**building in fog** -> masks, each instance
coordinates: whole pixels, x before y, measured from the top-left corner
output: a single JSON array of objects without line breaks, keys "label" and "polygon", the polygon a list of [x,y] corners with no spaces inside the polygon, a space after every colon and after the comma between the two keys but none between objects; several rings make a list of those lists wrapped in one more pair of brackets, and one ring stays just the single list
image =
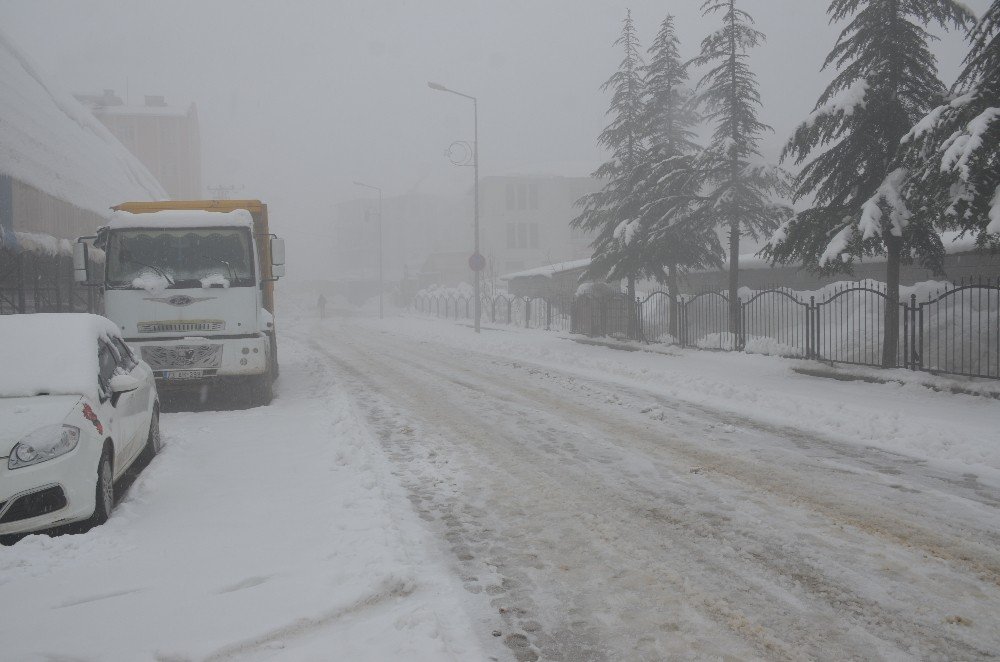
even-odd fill
[{"label": "building in fog", "polygon": [[71,240],[78,236],[93,234],[111,213],[109,207],[126,199],[149,200],[165,198],[165,192],[144,166],[103,126],[79,103],[40,73],[9,39],[0,33],[0,113],[0,265],[5,258],[3,251],[17,251],[28,246],[66,246],[65,242],[53,242],[49,237]]},{"label": "building in fog", "polygon": [[[472,198],[456,198],[418,193],[408,193],[383,199],[382,245],[384,277],[387,283],[417,279],[430,255],[440,253],[457,252],[472,253]],[[373,194],[340,203],[335,206],[330,238],[323,240],[332,242],[330,272],[334,280],[377,280],[379,251],[378,216],[379,203],[377,195]]]},{"label": "building in fog", "polygon": [[510,176],[492,176],[483,178],[480,185],[481,252],[487,258],[488,278],[548,265],[591,257],[592,233],[570,228],[570,221],[580,213],[574,203],[585,195],[600,189],[601,183],[593,178],[538,175]]},{"label": "building in fog", "polygon": [[142,106],[127,105],[111,90],[104,90],[101,95],[77,95],[77,99],[86,105],[123,145],[142,162],[157,179],[172,199],[199,199],[203,197],[201,150],[199,123],[195,103],[185,107],[167,105],[163,96],[146,96]]}]

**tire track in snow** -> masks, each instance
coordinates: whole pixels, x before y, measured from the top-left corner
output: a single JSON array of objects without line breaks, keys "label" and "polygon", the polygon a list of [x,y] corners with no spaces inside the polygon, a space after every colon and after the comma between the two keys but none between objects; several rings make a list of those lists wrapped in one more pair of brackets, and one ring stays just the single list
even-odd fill
[{"label": "tire track in snow", "polygon": [[[569,478],[550,490],[584,511],[603,512],[604,517],[580,518],[596,556],[615,559],[614,547],[629,536],[629,527],[608,519],[609,514],[646,531],[642,540],[630,541],[631,562],[647,562],[648,591],[660,597],[682,595],[681,607],[695,606],[699,613],[747,640],[759,655],[791,659],[803,656],[869,657],[872,651],[907,655],[911,642],[924,654],[980,658],[989,653],[926,618],[914,618],[901,598],[880,601],[862,596],[843,585],[843,577],[832,576],[824,558],[812,559],[797,550],[795,536],[777,531],[790,540],[771,541],[738,523],[741,513],[727,512],[715,492],[743,491],[751,496],[748,500],[766,516],[774,492],[795,507],[817,511],[811,489],[788,489],[788,471],[775,478],[747,461],[700,450],[648,424],[638,424],[594,404],[602,389],[590,383],[593,393],[581,395],[560,384],[518,383],[524,377],[494,372],[484,380],[480,365],[468,369],[461,364],[468,356],[420,356],[434,351],[425,345],[403,349],[356,332],[348,333],[335,353],[314,344],[348,372],[384,424],[387,418],[424,418],[429,436],[411,444],[447,446],[447,452],[482,470],[502,466],[526,486],[546,494],[553,462]],[[594,460],[613,463],[615,458],[599,458],[591,447],[583,458],[573,443],[564,441],[569,428],[582,440],[588,427],[602,431],[594,441],[616,443],[616,437],[643,446],[642,452],[666,454],[709,467],[700,475],[661,466],[657,469],[684,489],[671,491],[652,488],[632,471],[612,475],[621,485],[608,485],[607,468],[593,476]],[[623,650],[601,645],[608,632],[569,613],[563,621],[524,636],[544,653],[560,653],[559,646],[586,632],[595,645],[570,659],[597,659]],[[509,580],[542,606],[549,564],[533,569],[529,559],[501,558],[500,571],[519,576]],[[486,404],[494,404],[504,416],[533,415],[537,420],[525,421],[524,431],[543,442],[534,449],[505,429],[491,430],[470,422]],[[451,503],[435,503],[451,542],[476,537],[463,523],[462,500],[453,497]],[[828,507],[803,540],[803,551],[820,553],[831,528],[844,525]],[[658,563],[658,552],[696,565],[702,586],[691,586],[689,580]],[[500,539],[531,546],[531,505],[511,510],[529,522],[524,531],[485,532]],[[433,462],[410,479],[416,502],[425,503],[428,492],[419,490],[422,481],[441,478],[429,470],[443,468]],[[523,498],[499,482],[482,488],[486,494],[523,503]],[[674,605],[676,620],[662,629],[697,627],[697,620]],[[644,642],[639,634],[626,643],[635,655],[645,644],[653,658],[663,642]],[[635,581],[636,571],[625,569],[606,578],[623,586]],[[845,531],[848,546],[864,551],[864,533]],[[388,451],[401,442],[393,436],[391,422],[381,430]],[[531,460],[505,464],[504,450],[531,455]],[[483,435],[490,438],[470,449],[459,442]],[[562,583],[587,582],[586,572],[576,572]],[[523,616],[546,620],[530,602]],[[507,561],[528,563],[513,574]],[[456,545],[459,560],[471,546]],[[644,603],[641,596],[625,594],[634,602]],[[628,610],[628,599],[613,607]],[[449,399],[442,404],[434,387]],[[656,599],[644,602],[655,611]],[[815,511],[799,518],[816,519]],[[613,603],[620,594],[605,594]],[[584,611],[582,618],[596,620]]]}]

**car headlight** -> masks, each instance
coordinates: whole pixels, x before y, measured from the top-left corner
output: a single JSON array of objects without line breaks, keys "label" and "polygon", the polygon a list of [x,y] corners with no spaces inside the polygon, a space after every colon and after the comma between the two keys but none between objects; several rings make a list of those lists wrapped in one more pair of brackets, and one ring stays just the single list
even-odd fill
[{"label": "car headlight", "polygon": [[66,425],[50,425],[38,429],[23,438],[12,450],[8,459],[8,468],[12,470],[46,461],[70,452],[77,446],[80,435],[80,429],[74,426]]}]

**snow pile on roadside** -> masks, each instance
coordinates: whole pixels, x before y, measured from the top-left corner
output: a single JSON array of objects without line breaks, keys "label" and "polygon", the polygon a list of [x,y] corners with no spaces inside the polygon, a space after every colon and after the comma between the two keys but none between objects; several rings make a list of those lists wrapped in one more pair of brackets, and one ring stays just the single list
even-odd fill
[{"label": "snow pile on roadside", "polygon": [[387,320],[378,328],[413,340],[448,344],[459,350],[480,352],[506,359],[515,359],[591,379],[642,388],[652,393],[737,416],[757,424],[796,429],[853,444],[871,446],[952,465],[961,470],[974,469],[1000,475],[1000,444],[996,443],[1000,403],[993,399],[933,391],[917,383],[871,383],[825,379],[795,373],[795,368],[822,366],[813,362],[740,353],[708,352],[672,347],[669,354],[640,351],[624,352],[595,345],[570,342],[566,336],[549,332],[507,328],[488,330],[477,336],[460,324],[410,317]]},{"label": "snow pile on roadside", "polygon": [[31,536],[0,552],[0,601],[10,606],[0,626],[6,659],[182,660],[201,659],[469,660],[483,658],[450,576],[426,555],[430,544],[372,435],[344,391],[314,365],[305,348],[285,342],[279,396],[272,406],[243,411],[163,414],[162,426],[166,447],[141,474],[107,524],[81,536]]}]

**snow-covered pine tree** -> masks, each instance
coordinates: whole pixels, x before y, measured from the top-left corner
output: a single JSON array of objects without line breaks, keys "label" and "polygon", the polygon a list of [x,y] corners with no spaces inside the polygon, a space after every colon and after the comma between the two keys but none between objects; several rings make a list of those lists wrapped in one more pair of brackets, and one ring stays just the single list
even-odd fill
[{"label": "snow-covered pine tree", "polygon": [[705,108],[706,116],[715,126],[710,145],[699,155],[699,166],[707,191],[696,213],[708,218],[728,232],[729,268],[730,330],[734,335],[739,333],[739,257],[741,238],[744,234],[755,239],[774,230],[791,212],[774,200],[774,195],[784,193],[784,175],[778,168],[764,165],[758,149],[760,134],[772,129],[758,119],[757,109],[761,105],[756,78],[748,63],[748,51],[766,39],[764,34],[752,27],[753,20],[749,13],[737,7],[737,0],[706,0],[701,7],[704,16],[721,12],[724,26],[703,40],[700,54],[690,62],[694,65],[710,67],[698,84],[698,102]]},{"label": "snow-covered pine tree", "polygon": [[882,364],[895,366],[898,343],[898,294],[900,262],[915,253],[927,266],[939,269],[944,251],[932,223],[913,217],[902,194],[911,173],[902,165],[900,142],[910,129],[946,91],[937,76],[936,59],[927,46],[933,38],[926,29],[931,25],[961,27],[971,16],[967,9],[955,0],[832,0],[827,11],[834,23],[852,17],[821,68],[835,67],[839,72],[818,100],[813,113],[795,132],[783,151],[782,159],[791,156],[800,165],[815,152],[820,152],[797,174],[795,199],[813,196],[814,207],[783,224],[763,252],[776,262],[802,261],[807,267],[828,271],[847,269],[855,257],[882,254],[888,256]]},{"label": "snow-covered pine tree", "polygon": [[1000,0],[995,0],[969,34],[970,49],[964,61],[964,66],[947,102],[933,109],[903,140],[907,151],[907,165],[915,171],[908,194],[916,199],[915,215],[928,215],[946,228],[972,234],[981,248],[1000,249]]},{"label": "snow-covered pine tree", "polygon": [[661,25],[656,38],[648,51],[649,62],[644,70],[647,93],[644,117],[648,145],[635,172],[631,188],[636,196],[639,212],[637,221],[642,231],[633,234],[642,239],[640,247],[644,274],[666,284],[671,299],[670,334],[678,337],[677,320],[678,270],[721,265],[721,245],[711,224],[698,222],[690,215],[701,185],[694,157],[699,148],[695,141],[694,127],[701,121],[692,102],[692,92],[688,85],[687,65],[681,58],[673,16],[667,15]]},{"label": "snow-covered pine tree", "polygon": [[[645,89],[642,73],[643,63],[640,53],[640,46],[630,9],[623,22],[621,34],[612,45],[624,49],[624,56],[617,71],[602,85],[602,91],[612,90],[612,98],[607,114],[612,120],[598,137],[598,144],[611,152],[611,158],[594,172],[593,176],[606,181],[602,190],[584,197],[577,204],[583,207],[581,214],[571,221],[571,226],[596,232],[593,261],[585,276],[592,279],[615,278],[627,278],[630,301],[634,299],[636,278],[640,276],[642,269],[640,257],[637,251],[628,249],[624,229],[635,217],[635,199],[629,187],[633,172],[644,150],[643,114]],[[634,310],[628,322],[634,327]]]}]

